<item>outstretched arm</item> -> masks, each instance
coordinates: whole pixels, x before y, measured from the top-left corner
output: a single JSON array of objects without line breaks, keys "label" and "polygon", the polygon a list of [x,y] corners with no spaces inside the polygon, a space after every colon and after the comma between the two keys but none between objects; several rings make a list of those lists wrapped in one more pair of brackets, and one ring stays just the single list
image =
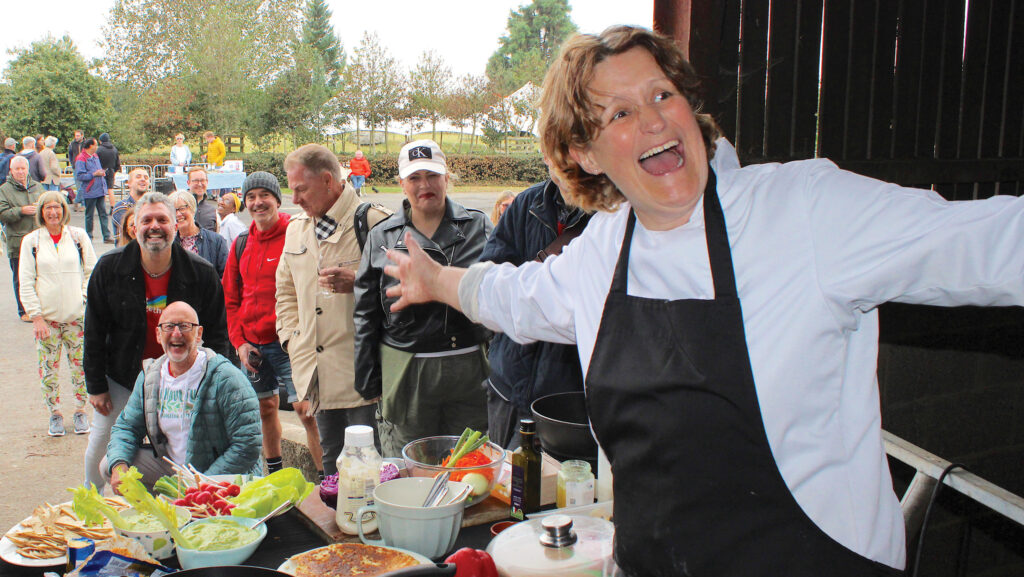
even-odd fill
[{"label": "outstretched arm", "polygon": [[408,248],[408,255],[396,250],[389,250],[386,255],[395,264],[386,266],[384,270],[387,275],[399,279],[400,283],[387,289],[387,296],[401,298],[390,308],[393,312],[411,305],[434,301],[441,302],[462,312],[458,296],[458,286],[467,269],[441,265],[429,257],[422,249],[409,232],[406,232],[405,241]]}]

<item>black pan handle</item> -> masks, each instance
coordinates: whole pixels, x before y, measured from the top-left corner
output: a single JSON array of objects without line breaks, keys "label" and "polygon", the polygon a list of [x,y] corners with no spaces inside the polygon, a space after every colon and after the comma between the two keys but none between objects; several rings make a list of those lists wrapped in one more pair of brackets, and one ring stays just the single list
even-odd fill
[{"label": "black pan handle", "polygon": [[456,565],[453,563],[436,563],[431,565],[421,565],[403,568],[383,574],[381,577],[453,577],[456,572]]}]

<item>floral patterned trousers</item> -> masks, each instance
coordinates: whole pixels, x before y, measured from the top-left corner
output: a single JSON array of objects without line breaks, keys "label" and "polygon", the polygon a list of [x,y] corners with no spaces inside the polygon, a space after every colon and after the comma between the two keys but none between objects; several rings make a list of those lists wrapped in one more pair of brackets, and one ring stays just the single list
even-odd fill
[{"label": "floral patterned trousers", "polygon": [[46,406],[52,413],[60,407],[60,394],[57,378],[62,347],[66,348],[75,398],[76,411],[83,409],[87,401],[87,395],[83,365],[83,342],[84,336],[83,317],[71,322],[61,323],[53,321],[46,321],[51,330],[49,337],[37,341],[40,380]]}]

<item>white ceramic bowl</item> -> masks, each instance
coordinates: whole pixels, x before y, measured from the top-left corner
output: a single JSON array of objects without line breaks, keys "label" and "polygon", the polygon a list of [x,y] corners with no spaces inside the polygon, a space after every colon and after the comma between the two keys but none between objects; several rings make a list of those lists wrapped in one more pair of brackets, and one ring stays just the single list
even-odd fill
[{"label": "white ceramic bowl", "polygon": [[[169,531],[165,529],[161,529],[154,531],[138,531],[121,529],[115,526],[114,530],[117,535],[134,539],[141,544],[149,555],[156,559],[161,560],[172,557],[175,552],[175,545]],[[176,510],[180,528],[188,524],[191,519],[191,513],[183,507],[177,506]],[[133,507],[120,512],[121,516],[129,520],[140,515]]]},{"label": "white ceramic bowl", "polygon": [[[182,569],[231,565],[240,565],[253,554],[267,535],[267,527],[265,523],[257,528],[258,538],[252,542],[242,546],[230,549],[211,551],[205,551],[185,548],[178,544],[177,549],[177,557]],[[192,522],[189,526],[210,522],[218,519],[222,520],[229,519],[250,527],[257,523],[259,519],[244,518],[229,516],[203,518]]]}]

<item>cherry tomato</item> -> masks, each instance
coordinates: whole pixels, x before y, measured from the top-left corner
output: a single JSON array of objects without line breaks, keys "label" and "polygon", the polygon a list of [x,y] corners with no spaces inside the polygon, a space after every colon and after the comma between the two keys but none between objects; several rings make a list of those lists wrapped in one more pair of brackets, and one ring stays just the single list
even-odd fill
[{"label": "cherry tomato", "polygon": [[227,487],[228,497],[234,497],[239,495],[241,488],[237,485],[232,484]]},{"label": "cherry tomato", "polygon": [[199,488],[194,486],[190,486],[185,490],[185,494],[187,495],[191,495],[199,491]]},{"label": "cherry tomato", "polygon": [[186,507],[190,505],[189,501],[187,499],[181,498],[174,501],[172,503],[176,506],[181,506]]},{"label": "cherry tomato", "polygon": [[210,492],[206,491],[200,491],[193,496],[193,500],[195,504],[204,505],[213,502],[213,496]]}]

